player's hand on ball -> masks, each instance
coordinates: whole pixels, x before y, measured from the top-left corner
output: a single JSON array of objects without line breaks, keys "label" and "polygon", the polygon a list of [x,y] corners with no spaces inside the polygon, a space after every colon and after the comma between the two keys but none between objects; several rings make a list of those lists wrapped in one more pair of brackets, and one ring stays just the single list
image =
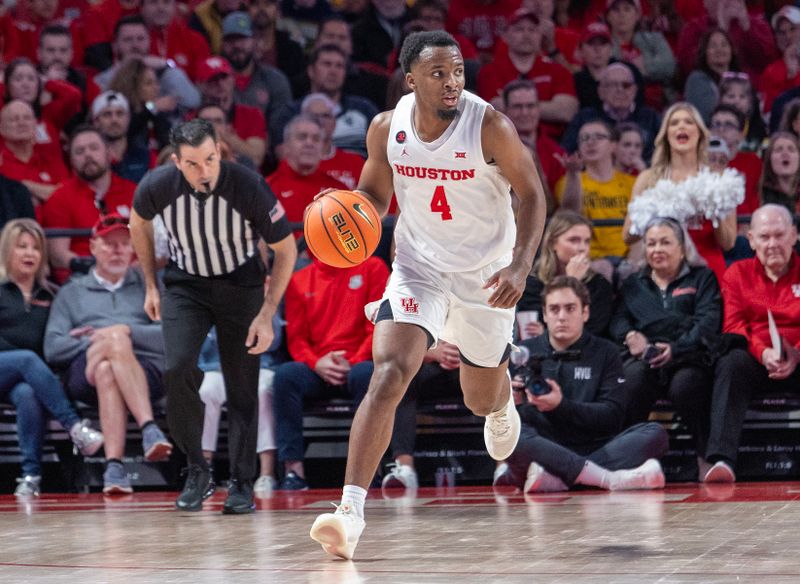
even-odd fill
[{"label": "player's hand on ball", "polygon": [[489,278],[483,288],[495,288],[488,301],[489,305],[496,308],[510,308],[514,307],[521,297],[525,287],[528,270],[523,271],[516,269],[511,266],[507,266],[494,274]]},{"label": "player's hand on ball", "polygon": [[272,320],[271,316],[259,312],[253,320],[248,330],[248,335],[245,343],[248,348],[248,354],[255,355],[264,353],[269,347],[272,342],[274,334],[272,326]]}]

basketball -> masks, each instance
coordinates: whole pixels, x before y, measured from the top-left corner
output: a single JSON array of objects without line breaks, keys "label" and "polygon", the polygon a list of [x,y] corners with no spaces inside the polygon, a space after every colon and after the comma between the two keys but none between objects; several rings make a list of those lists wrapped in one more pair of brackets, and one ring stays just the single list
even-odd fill
[{"label": "basketball", "polygon": [[372,255],[380,241],[382,230],[381,220],[374,206],[359,193],[342,190],[333,190],[321,196],[307,207],[304,218],[304,235],[309,251],[322,262],[331,266],[343,268],[359,265]]}]

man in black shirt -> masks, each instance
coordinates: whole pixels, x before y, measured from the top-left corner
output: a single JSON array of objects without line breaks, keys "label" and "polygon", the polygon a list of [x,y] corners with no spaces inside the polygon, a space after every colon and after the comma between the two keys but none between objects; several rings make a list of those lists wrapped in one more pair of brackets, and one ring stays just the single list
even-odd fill
[{"label": "man in black shirt", "polygon": [[[512,384],[520,396],[524,392],[527,403],[520,408],[522,428],[518,445],[507,461],[508,468],[495,478],[495,485],[509,484],[521,487],[525,493],[566,490],[575,483],[610,490],[651,489],[664,487],[664,476],[657,458],[663,455],[669,446],[666,431],[657,423],[638,424],[622,432],[628,396],[621,359],[614,344],[584,331],[584,324],[589,318],[589,293],[583,283],[573,277],[559,276],[545,286],[542,295],[547,333],[522,343],[530,356],[523,371],[518,371]],[[520,373],[527,374],[528,379],[524,382]]]},{"label": "man in black shirt", "polygon": [[[137,188],[130,222],[134,245],[147,282],[145,309],[153,320],[162,320],[166,351],[165,383],[168,401],[168,423],[172,437],[188,458],[188,474],[185,487],[175,503],[179,510],[196,511],[214,490],[210,469],[203,456],[201,443],[204,409],[198,391],[203,373],[196,367],[200,349],[212,324],[217,326],[221,365],[228,397],[229,443],[231,482],[222,513],[248,513],[254,511],[252,481],[255,474],[259,355],[269,347],[273,336],[272,318],[290,278],[296,257],[295,243],[283,210],[261,176],[237,164],[220,161],[219,144],[212,124],[197,118],[174,128],[171,139],[174,165],[165,165],[148,173]],[[165,268],[163,305],[156,280],[152,221],[157,214],[162,218],[169,236],[170,264]],[[261,238],[274,252],[270,283],[264,295],[265,269],[258,246]]]}]

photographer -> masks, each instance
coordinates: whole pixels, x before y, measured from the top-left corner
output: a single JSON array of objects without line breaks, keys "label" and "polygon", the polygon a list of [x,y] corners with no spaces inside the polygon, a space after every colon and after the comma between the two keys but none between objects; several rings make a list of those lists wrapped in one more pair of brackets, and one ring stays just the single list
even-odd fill
[{"label": "photographer", "polygon": [[644,234],[646,267],[625,280],[610,328],[612,338],[626,345],[629,354],[624,363],[625,376],[631,391],[626,423],[633,424],[646,420],[656,399],[663,394],[668,397],[694,437],[701,481],[707,468],[704,459],[707,440],[712,378],[711,358],[706,347],[715,347],[720,336],[722,306],[719,286],[713,272],[707,267],[691,267],[686,260],[685,232],[678,222],[671,218],[655,217],[647,226]]},{"label": "photographer", "polygon": [[507,461],[508,469],[495,480],[495,485],[508,484],[523,486],[524,492],[564,491],[577,484],[613,490],[662,488],[665,480],[657,458],[667,452],[668,440],[665,430],[656,423],[639,424],[621,432],[629,396],[616,346],[583,330],[589,315],[589,294],[584,284],[572,277],[558,276],[544,287],[542,296],[547,334],[525,341],[521,351],[513,355],[513,362],[523,361],[512,383],[516,396],[529,402],[520,408],[522,428],[518,446]]}]

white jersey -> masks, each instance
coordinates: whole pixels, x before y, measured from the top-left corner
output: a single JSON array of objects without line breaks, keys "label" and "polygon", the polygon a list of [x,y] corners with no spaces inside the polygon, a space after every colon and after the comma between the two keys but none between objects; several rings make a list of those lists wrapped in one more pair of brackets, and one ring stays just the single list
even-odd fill
[{"label": "white jersey", "polygon": [[413,93],[402,97],[393,113],[387,146],[388,160],[392,168],[394,188],[401,214],[395,229],[397,260],[423,262],[442,272],[461,272],[479,269],[508,254],[514,248],[516,229],[512,209],[509,183],[496,166],[485,162],[481,141],[481,131],[484,114],[489,104],[471,93],[463,91],[458,106],[460,113],[438,140],[426,144],[418,137],[413,122],[415,99]]}]

